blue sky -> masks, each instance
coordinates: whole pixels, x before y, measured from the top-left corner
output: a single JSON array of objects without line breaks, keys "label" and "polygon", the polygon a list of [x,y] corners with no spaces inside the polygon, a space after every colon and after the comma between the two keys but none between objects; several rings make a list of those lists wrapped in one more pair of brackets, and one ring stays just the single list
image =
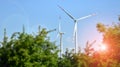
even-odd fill
[{"label": "blue sky", "polygon": [[[120,13],[120,1],[118,0],[80,0],[0,0],[0,38],[1,40],[3,37],[3,29],[6,28],[7,30],[7,35],[9,36],[14,32],[18,31],[22,31],[22,27],[24,23],[26,30],[26,32],[30,33],[38,31],[37,30],[39,25],[48,29],[49,30],[57,28],[58,30],[58,25],[59,21],[62,23],[62,31],[66,33],[64,34],[63,39],[63,49],[68,48],[74,48],[74,44],[72,41],[74,24],[72,20],[62,11],[56,6],[59,5],[60,5],[72,15],[76,18],[82,17],[93,13],[95,13],[98,15],[79,21],[78,26],[78,40],[79,46],[81,46],[83,50],[83,48],[85,45],[87,40],[91,42],[95,40],[97,40],[97,43],[101,42],[102,38],[102,34],[99,33],[96,28],[96,24],[99,22],[101,22],[105,24],[112,24],[112,22],[118,22],[118,16]],[[51,35],[51,39],[53,42],[57,35],[57,31],[49,34],[50,37]],[[60,20],[59,19],[59,16],[61,16],[61,20]],[[59,39],[58,40],[59,42]]]}]

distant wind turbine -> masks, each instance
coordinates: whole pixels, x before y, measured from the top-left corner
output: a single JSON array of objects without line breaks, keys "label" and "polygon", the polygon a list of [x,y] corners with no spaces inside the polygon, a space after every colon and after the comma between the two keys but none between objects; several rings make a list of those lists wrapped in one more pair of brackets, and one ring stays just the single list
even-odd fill
[{"label": "distant wind turbine", "polygon": [[58,7],[68,15],[74,22],[74,31],[73,35],[75,42],[75,53],[77,53],[78,42],[77,41],[77,27],[78,21],[88,18],[95,15],[95,14],[88,15],[80,18],[78,19],[76,19],[70,14],[60,6],[58,4]]},{"label": "distant wind turbine", "polygon": [[[60,59],[62,55],[62,37],[64,33],[62,32],[61,31],[61,22],[59,21],[59,26],[57,37],[56,40],[59,36],[60,38]],[[62,20],[61,19],[61,17],[59,17],[59,20]]]}]

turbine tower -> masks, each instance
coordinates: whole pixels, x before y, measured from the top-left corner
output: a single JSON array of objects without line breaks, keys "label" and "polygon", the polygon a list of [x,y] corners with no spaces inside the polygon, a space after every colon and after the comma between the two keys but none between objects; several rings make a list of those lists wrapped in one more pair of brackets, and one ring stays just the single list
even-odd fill
[{"label": "turbine tower", "polygon": [[95,15],[96,14],[93,14],[82,17],[78,19],[76,19],[64,9],[60,6],[58,4],[58,7],[68,15],[74,22],[74,31],[73,35],[75,44],[75,52],[76,54],[78,50],[77,49],[78,45],[77,38],[77,27],[78,21],[88,18]]},{"label": "turbine tower", "polygon": [[[62,32],[61,31],[61,22],[59,21],[59,26],[57,37],[57,38],[60,37],[60,59],[62,55],[62,37],[64,33]],[[59,17],[59,20],[62,20],[61,19],[61,17]]]}]

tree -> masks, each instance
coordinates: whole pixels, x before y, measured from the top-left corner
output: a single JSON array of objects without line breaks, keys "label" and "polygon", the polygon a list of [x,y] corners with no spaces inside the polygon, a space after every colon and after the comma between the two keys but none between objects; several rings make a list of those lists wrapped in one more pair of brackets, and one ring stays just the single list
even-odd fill
[{"label": "tree", "polygon": [[107,63],[110,63],[108,64],[112,66],[113,64],[113,66],[118,65],[117,67],[119,67],[120,65],[120,57],[119,59],[120,55],[120,51],[119,53],[120,49],[120,24],[118,23],[119,24],[114,24],[111,26],[105,26],[104,24],[100,23],[97,24],[98,31],[100,31],[103,35],[103,43],[107,44],[108,50],[109,50],[105,55],[107,56],[107,60],[111,61]]},{"label": "tree", "polygon": [[73,55],[74,55],[73,51],[74,50],[70,51],[67,49],[66,48],[65,54],[62,55],[62,58],[59,58],[58,67],[73,67],[74,63],[72,62],[74,62],[73,59]]},{"label": "tree", "polygon": [[23,32],[17,32],[13,33],[9,40],[8,40],[6,35],[6,31],[4,31],[4,37],[3,42],[1,42],[2,47],[0,47],[0,66],[5,67],[29,67],[27,66],[32,67],[56,67],[59,65],[57,64],[58,58],[58,49],[56,45],[55,47],[55,43],[51,42],[50,43],[50,39],[47,35],[47,34],[52,31],[48,31],[44,28],[40,29],[40,28],[39,26],[39,31],[37,35],[33,35],[25,33],[25,30],[23,26]]}]

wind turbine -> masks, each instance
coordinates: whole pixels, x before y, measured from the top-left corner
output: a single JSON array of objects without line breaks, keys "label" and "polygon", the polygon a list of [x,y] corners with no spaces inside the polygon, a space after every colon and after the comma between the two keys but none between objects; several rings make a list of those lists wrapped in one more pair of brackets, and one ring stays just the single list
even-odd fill
[{"label": "wind turbine", "polygon": [[78,21],[88,18],[95,15],[95,14],[88,15],[80,18],[78,19],[75,18],[64,9],[60,6],[58,4],[58,7],[68,15],[74,22],[74,31],[73,35],[75,42],[75,53],[77,53],[78,42],[77,41],[77,27]]},{"label": "wind turbine", "polygon": [[[64,33],[62,32],[61,31],[61,22],[59,21],[59,27],[58,31],[57,38],[60,37],[60,59],[62,55],[62,37]],[[61,17],[59,17],[59,19],[60,21]]]}]

